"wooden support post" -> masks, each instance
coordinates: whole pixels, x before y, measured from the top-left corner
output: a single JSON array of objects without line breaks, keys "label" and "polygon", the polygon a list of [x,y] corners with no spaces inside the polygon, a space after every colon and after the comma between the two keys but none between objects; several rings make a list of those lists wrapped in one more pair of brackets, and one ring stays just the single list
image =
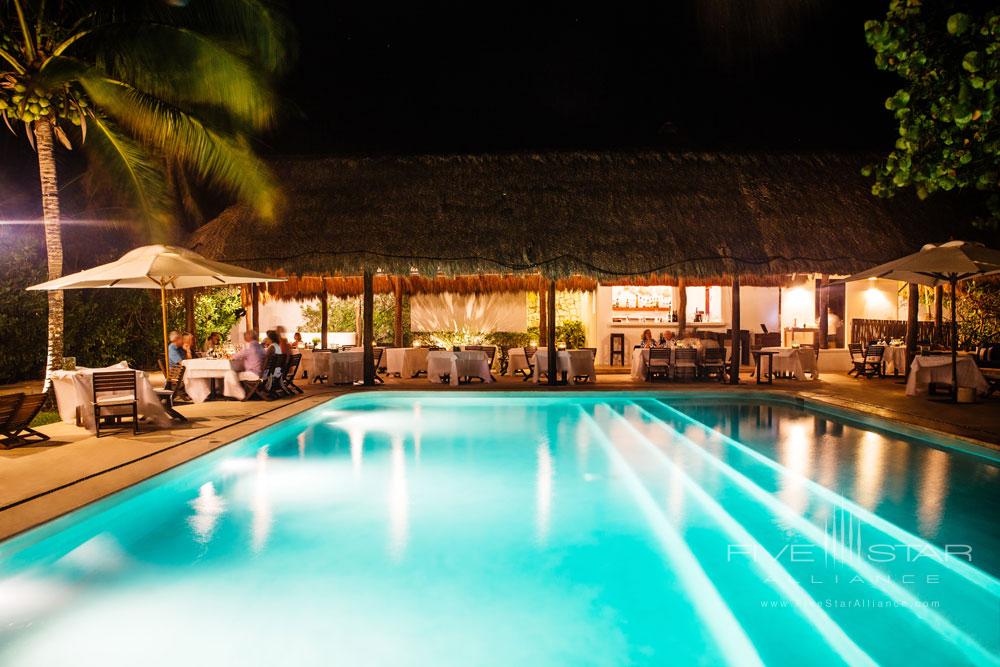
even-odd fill
[{"label": "wooden support post", "polygon": [[732,328],[732,340],[730,378],[730,384],[739,384],[739,378],[741,355],[741,333],[740,310],[740,280],[738,275],[734,275],[732,283]]},{"label": "wooden support post", "polygon": [[944,292],[943,285],[936,285],[934,289],[934,343],[936,343],[942,338],[943,332],[943,296]]},{"label": "wooden support post", "polygon": [[908,374],[912,363],[916,355],[917,349],[918,312],[919,302],[919,285],[915,283],[908,283],[907,321],[906,335],[905,339],[906,357],[904,376]]},{"label": "wooden support post", "polygon": [[678,296],[677,318],[678,326],[678,339],[683,339],[686,333],[687,317],[686,313],[687,309],[687,292],[684,277],[679,275],[677,282]]},{"label": "wooden support post", "polygon": [[374,338],[373,323],[374,300],[373,281],[373,273],[369,270],[365,270],[363,276],[363,298],[362,311],[363,327],[362,340],[364,373],[363,377],[365,386],[374,386],[375,382],[374,354],[373,347]]},{"label": "wooden support post", "polygon": [[779,284],[778,289],[777,312],[777,333],[779,333],[781,339],[779,344],[784,344],[784,332],[782,322],[782,288]]},{"label": "wooden support post", "polygon": [[958,393],[957,376],[957,357],[958,341],[957,318],[957,278],[956,274],[951,274],[950,279],[950,294],[951,300],[950,304],[951,318],[951,354],[952,376],[952,399],[957,402]]},{"label": "wooden support post", "polygon": [[194,289],[184,289],[183,292],[185,315],[185,325],[186,331],[195,335],[197,341],[197,336],[195,318],[195,308]]},{"label": "wooden support post", "polygon": [[394,311],[394,346],[398,348],[403,346],[403,300],[402,283],[399,277],[393,277]]},{"label": "wooden support post", "polygon": [[251,316],[252,328],[260,334],[260,321],[259,317],[260,305],[260,291],[259,284],[255,283],[251,287]]},{"label": "wooden support post", "polygon": [[321,349],[328,349],[328,344],[329,315],[328,310],[328,295],[325,290],[320,296],[321,324]]},{"label": "wooden support post", "polygon": [[829,276],[826,274],[822,274],[820,280],[819,304],[818,333],[819,339],[818,343],[820,349],[828,349],[829,322],[828,312],[829,308]]},{"label": "wooden support post", "polygon": [[557,371],[558,351],[556,345],[556,280],[550,280],[547,292],[547,315],[548,313],[546,348],[547,346],[548,383],[550,386],[558,384]]},{"label": "wooden support post", "polygon": [[544,287],[540,287],[538,292],[539,314],[539,338],[538,345],[543,346],[548,338],[548,333],[547,292]]}]

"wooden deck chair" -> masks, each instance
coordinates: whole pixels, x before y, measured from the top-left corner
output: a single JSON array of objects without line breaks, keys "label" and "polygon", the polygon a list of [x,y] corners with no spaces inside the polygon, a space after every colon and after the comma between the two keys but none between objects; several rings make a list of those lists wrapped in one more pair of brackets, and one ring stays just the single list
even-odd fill
[{"label": "wooden deck chair", "polygon": [[50,437],[29,427],[31,423],[37,415],[45,401],[46,394],[38,394],[26,395],[22,393],[17,393],[0,396],[0,447],[6,449],[34,442],[47,441]]}]

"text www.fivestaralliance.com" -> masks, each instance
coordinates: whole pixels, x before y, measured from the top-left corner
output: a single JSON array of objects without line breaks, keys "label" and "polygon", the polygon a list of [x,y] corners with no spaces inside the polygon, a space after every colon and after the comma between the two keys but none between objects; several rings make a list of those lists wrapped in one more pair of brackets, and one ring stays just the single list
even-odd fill
[{"label": "text www.fivestaralliance.com", "polygon": [[[859,598],[841,599],[830,599],[812,600],[815,605],[828,609],[880,609],[920,607],[935,608],[940,607],[940,600],[897,601]],[[778,600],[760,600],[760,607],[768,609],[776,609],[785,608],[795,604],[783,599]]]}]

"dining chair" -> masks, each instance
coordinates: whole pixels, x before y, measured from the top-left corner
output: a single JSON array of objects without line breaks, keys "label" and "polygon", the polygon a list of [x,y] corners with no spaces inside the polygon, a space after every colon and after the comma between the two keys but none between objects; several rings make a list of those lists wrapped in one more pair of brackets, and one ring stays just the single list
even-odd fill
[{"label": "dining chair", "polygon": [[674,373],[676,378],[679,375],[683,375],[685,379],[695,379],[697,375],[698,352],[696,348],[687,347],[683,348],[678,348],[674,350]]},{"label": "dining chair", "polygon": [[183,390],[183,379],[186,368],[184,365],[176,365],[171,367],[165,379],[164,387],[154,390],[157,396],[167,413],[174,419],[178,421],[186,422],[187,418],[185,417],[175,409],[175,403],[185,399],[189,400]]},{"label": "dining chair", "polygon": [[527,372],[522,371],[523,377],[523,381],[527,381],[532,378],[535,371],[535,364],[534,360],[537,347],[531,346],[522,347],[528,368]]},{"label": "dining chair", "polygon": [[[95,417],[96,437],[101,437],[102,418],[121,425],[121,418],[130,415],[123,413],[117,409],[130,407],[134,435],[139,435],[139,426],[136,376],[136,370],[123,370],[121,371],[104,371],[92,373],[93,398],[92,405]],[[112,410],[111,414],[102,415],[103,410]]]},{"label": "dining chair", "polygon": [[652,383],[657,376],[669,379],[671,372],[671,348],[650,348],[647,366],[647,381]]}]

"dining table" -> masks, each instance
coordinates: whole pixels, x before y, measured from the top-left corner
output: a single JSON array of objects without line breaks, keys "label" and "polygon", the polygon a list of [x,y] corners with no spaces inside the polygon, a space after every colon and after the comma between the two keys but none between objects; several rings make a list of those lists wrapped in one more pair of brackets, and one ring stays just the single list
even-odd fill
[{"label": "dining table", "polygon": [[384,362],[387,374],[405,378],[413,378],[427,371],[427,365],[428,347],[414,347],[400,348],[385,348],[385,355]]},{"label": "dining table", "polygon": [[[911,364],[905,391],[907,396],[916,396],[925,392],[931,383],[952,385],[951,355],[921,356],[915,357]],[[974,388],[979,395],[985,395],[989,389],[989,385],[982,372],[972,356],[961,355],[957,357],[956,366],[958,386]]]},{"label": "dining table", "polygon": [[810,379],[815,380],[819,378],[814,348],[810,346],[770,346],[761,348],[760,352],[768,352],[773,353],[771,361],[772,366],[770,370],[772,374],[780,374],[789,375],[799,380],[806,379],[806,374],[810,374]]},{"label": "dining table", "polygon": [[[93,405],[93,374],[105,371],[120,371],[129,369],[128,362],[122,361],[114,365],[98,368],[79,367],[73,370],[54,370],[51,374],[59,416],[64,423],[79,425],[92,433],[96,433],[96,423]],[[145,373],[136,369],[136,398],[138,405],[138,411],[144,422],[154,424],[159,427],[168,427],[172,421]],[[115,414],[116,408],[102,407],[102,414]],[[131,414],[131,407],[121,408],[122,413]]]},{"label": "dining table", "polygon": [[[570,384],[577,384],[576,378],[584,378],[583,382],[596,380],[596,376],[593,353],[589,350],[557,350],[557,375]],[[532,381],[539,383],[540,373],[547,373],[548,365],[548,351],[546,347],[541,347],[536,350],[534,357],[535,371]]]},{"label": "dining table", "polygon": [[[647,378],[650,348],[635,347],[632,354],[630,376],[633,381],[645,381]],[[671,349],[670,365],[674,366],[676,362],[676,348],[694,348],[697,352],[698,363],[704,358],[704,349],[707,342],[700,339],[687,338],[677,342],[670,341],[659,347]],[[713,340],[710,344],[718,345]]]},{"label": "dining table", "polygon": [[906,349],[905,345],[885,345],[883,355],[883,362],[885,366],[885,372],[895,375],[905,371],[906,365]]},{"label": "dining table", "polygon": [[453,386],[458,386],[461,378],[470,377],[478,377],[485,383],[490,383],[494,381],[490,371],[488,355],[483,351],[455,351],[438,350],[427,352],[427,376],[429,381],[433,383],[443,383],[446,377],[448,383]]},{"label": "dining table", "polygon": [[320,351],[314,350],[312,354],[312,362],[314,374],[313,378],[326,377],[333,384],[351,384],[364,381],[364,352],[361,348],[344,351],[335,352],[327,350]]},{"label": "dining table", "polygon": [[185,392],[196,404],[218,397],[218,382],[222,383],[222,396],[238,400],[242,400],[246,397],[245,390],[241,382],[240,372],[233,367],[232,362],[228,359],[197,358],[181,360],[184,369],[183,383]]}]

